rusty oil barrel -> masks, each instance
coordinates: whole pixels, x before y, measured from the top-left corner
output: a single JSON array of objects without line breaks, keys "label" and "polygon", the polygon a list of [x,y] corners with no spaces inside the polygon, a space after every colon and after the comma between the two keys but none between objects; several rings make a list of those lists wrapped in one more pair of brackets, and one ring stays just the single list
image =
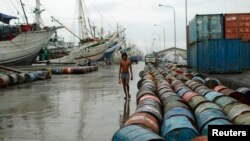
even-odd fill
[{"label": "rusty oil barrel", "polygon": [[231,97],[243,103],[247,103],[247,101],[245,95],[241,93],[231,89],[225,89],[220,91],[222,92],[220,93],[224,93],[223,94]]},{"label": "rusty oil barrel", "polygon": [[208,141],[208,136],[199,136],[197,137],[193,139],[191,140],[193,141]]},{"label": "rusty oil barrel", "polygon": [[207,77],[205,80],[205,84],[208,88],[213,89],[217,86],[219,86],[221,84],[219,80],[215,78],[211,77]]},{"label": "rusty oil barrel", "polygon": [[229,110],[227,114],[230,119],[233,120],[240,115],[244,113],[250,113],[250,107],[249,106],[245,104],[240,104],[240,103],[236,105],[235,105]]},{"label": "rusty oil barrel", "polygon": [[166,97],[162,97],[161,102],[162,100],[163,105],[165,105],[170,102],[173,101],[180,101],[184,102],[184,100],[177,95],[173,95]]},{"label": "rusty oil barrel", "polygon": [[166,92],[160,95],[160,97],[161,100],[167,99],[171,96],[177,96],[176,93],[172,92]]},{"label": "rusty oil barrel", "polygon": [[208,100],[202,96],[198,95],[199,96],[195,96],[191,98],[188,102],[189,106],[193,109],[197,109],[195,108],[197,107],[201,104],[207,102],[208,102]]},{"label": "rusty oil barrel", "polygon": [[165,119],[162,125],[161,132],[161,136],[167,140],[169,141],[173,141],[175,140],[180,141],[187,140],[191,140],[199,135],[199,134],[196,128],[189,119],[185,116],[176,116],[172,117],[169,118]]},{"label": "rusty oil barrel", "polygon": [[162,95],[169,92],[173,93],[173,90],[170,88],[162,88],[161,90],[157,92],[157,94],[160,98],[161,96]]},{"label": "rusty oil barrel", "polygon": [[137,89],[139,90],[141,87],[144,80],[145,82],[145,79],[140,79],[137,84]]},{"label": "rusty oil barrel", "polygon": [[237,103],[238,103],[238,101],[228,96],[223,96],[221,97],[220,97],[214,100],[214,102],[218,105],[220,106],[218,107],[222,107],[220,108],[224,110],[225,107],[230,104]]},{"label": "rusty oil barrel", "polygon": [[9,85],[14,85],[18,83],[18,78],[16,73],[10,73],[12,74],[8,74],[9,80],[10,80]]},{"label": "rusty oil barrel", "polygon": [[179,84],[182,84],[183,86],[183,82],[179,80],[174,80],[171,84],[172,89],[173,88]]},{"label": "rusty oil barrel", "polygon": [[131,115],[127,121],[125,122],[124,126],[132,125],[136,124],[137,125],[143,125],[149,128],[154,132],[157,134],[158,134],[160,129],[159,128],[159,123],[157,119],[157,118],[152,115],[148,113],[136,113],[132,115]]},{"label": "rusty oil barrel", "polygon": [[10,78],[6,75],[0,75],[0,88],[4,88],[8,86],[10,82]]},{"label": "rusty oil barrel", "polygon": [[200,88],[198,87],[202,87],[199,89],[201,89],[207,88],[202,84],[198,83],[191,83],[189,87],[194,91],[197,89],[198,89]]},{"label": "rusty oil barrel", "polygon": [[200,86],[195,88],[194,91],[198,93],[200,90],[205,89],[210,89],[204,85],[200,85]]},{"label": "rusty oil barrel", "polygon": [[18,74],[17,75],[19,85],[20,84],[25,83],[25,73],[20,73]]},{"label": "rusty oil barrel", "polygon": [[244,94],[246,98],[248,104],[250,104],[250,89],[248,88],[243,87],[239,88],[235,91],[237,91]]},{"label": "rusty oil barrel", "polygon": [[142,96],[138,99],[138,106],[140,102],[146,100],[152,100],[156,102],[160,105],[161,105],[161,102],[158,97],[154,96],[155,95],[146,94]]},{"label": "rusty oil barrel", "polygon": [[69,67],[66,67],[62,68],[63,75],[64,74],[72,74],[73,70],[73,68]]},{"label": "rusty oil barrel", "polygon": [[189,92],[185,93],[182,97],[186,102],[189,102],[190,101],[192,97],[197,96],[199,96],[199,94],[195,92]]},{"label": "rusty oil barrel", "polygon": [[163,104],[164,109],[163,107],[163,113],[165,113],[172,109],[173,108],[177,107],[181,107],[189,109],[189,106],[186,102],[182,101],[170,101],[170,102]]},{"label": "rusty oil barrel", "polygon": [[198,93],[204,96],[208,93],[212,91],[211,89],[202,89],[197,92]]},{"label": "rusty oil barrel", "polygon": [[221,92],[222,90],[229,89],[225,86],[223,85],[219,85],[215,87],[214,90],[218,92]]},{"label": "rusty oil barrel", "polygon": [[236,117],[235,117],[234,121],[233,119],[234,124],[241,125],[250,125],[250,112],[245,112],[247,113],[243,113]]},{"label": "rusty oil barrel", "polygon": [[140,91],[138,91],[136,98],[138,104],[140,100],[143,96],[150,96],[148,95],[155,96],[157,98],[155,93],[151,91],[145,90],[141,90],[140,88]]},{"label": "rusty oil barrel", "polygon": [[162,119],[162,114],[161,107],[162,106],[158,105],[158,103],[147,100],[145,104],[145,101],[144,103],[140,103],[137,107],[135,113],[148,113],[152,115],[157,118],[158,122],[161,123]]},{"label": "rusty oil barrel", "polygon": [[200,104],[195,108],[197,109],[194,109],[195,116],[196,115],[200,113],[205,110],[210,109],[216,109],[221,110],[221,108],[219,106],[212,102],[204,102]]}]

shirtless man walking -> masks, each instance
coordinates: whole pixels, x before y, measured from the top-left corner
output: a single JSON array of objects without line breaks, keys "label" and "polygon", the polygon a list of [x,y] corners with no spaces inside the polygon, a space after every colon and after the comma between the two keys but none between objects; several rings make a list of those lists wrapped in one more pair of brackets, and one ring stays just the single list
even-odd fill
[{"label": "shirtless man walking", "polygon": [[[129,80],[130,76],[132,81],[133,80],[133,76],[131,62],[132,61],[128,60],[128,57],[126,52],[123,52],[121,58],[122,56],[122,61],[120,62],[119,77],[119,83],[121,83],[122,81],[124,91],[125,93],[125,95],[124,99],[129,98],[131,98],[131,96],[129,92]],[[129,72],[130,69],[130,74]]]}]

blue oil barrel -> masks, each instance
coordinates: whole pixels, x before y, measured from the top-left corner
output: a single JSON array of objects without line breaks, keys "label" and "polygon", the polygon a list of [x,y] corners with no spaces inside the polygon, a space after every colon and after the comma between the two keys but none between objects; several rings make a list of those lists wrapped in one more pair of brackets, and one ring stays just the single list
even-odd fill
[{"label": "blue oil barrel", "polygon": [[28,72],[30,73],[26,73],[25,76],[25,81],[28,82],[32,82],[38,79],[38,77],[37,73],[33,72]]},{"label": "blue oil barrel", "polygon": [[62,68],[52,68],[51,71],[52,74],[62,74],[63,73]]},{"label": "blue oil barrel", "polygon": [[185,116],[176,116],[166,119],[165,118],[161,128],[161,136],[167,140],[168,141],[190,141],[194,138],[198,136],[199,134],[197,130],[190,120]]},{"label": "blue oil barrel", "polygon": [[204,96],[210,101],[214,101],[213,102],[220,97],[224,96],[224,95],[220,93],[215,91],[212,91],[208,93]]},{"label": "blue oil barrel", "polygon": [[224,109],[227,105],[239,102],[237,100],[232,98],[228,96],[223,96],[218,98],[217,98],[214,102],[222,108],[220,109]]},{"label": "blue oil barrel", "polygon": [[168,111],[164,114],[164,119],[167,119],[174,116],[186,116],[191,121],[194,123],[195,123],[195,119],[192,112],[190,111],[191,110],[183,107],[176,107],[174,108],[173,108]]},{"label": "blue oil barrel", "polygon": [[202,129],[204,125],[205,125],[209,122],[215,119],[224,119],[230,121],[228,117],[220,110],[216,109],[207,109],[205,110],[200,113],[196,113],[196,117],[199,129]]},{"label": "blue oil barrel", "polygon": [[186,93],[191,92],[193,91],[191,89],[187,87],[184,87],[178,91],[177,94],[181,97],[185,95]]},{"label": "blue oil barrel", "polygon": [[[154,106],[152,105],[148,105],[144,104],[146,105],[141,105],[137,107],[135,113],[148,113],[156,117],[159,122],[160,124],[162,120],[162,113],[161,108],[155,105]],[[157,104],[156,102],[155,104]]]},{"label": "blue oil barrel", "polygon": [[136,125],[129,125],[131,126],[127,126],[120,129],[113,135],[112,140],[113,141],[147,141],[154,140],[161,141],[165,141],[164,139],[155,133],[144,128]]},{"label": "blue oil barrel", "polygon": [[201,133],[200,131],[201,135],[206,135],[207,137],[208,133],[208,125],[233,125],[232,122],[228,121],[230,120],[224,119],[216,119],[212,120],[205,124],[201,130],[200,129]]}]

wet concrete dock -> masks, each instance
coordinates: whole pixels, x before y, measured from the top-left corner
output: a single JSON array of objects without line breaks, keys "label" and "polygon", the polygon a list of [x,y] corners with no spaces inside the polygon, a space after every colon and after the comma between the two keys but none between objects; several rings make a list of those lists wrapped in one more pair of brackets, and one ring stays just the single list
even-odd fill
[{"label": "wet concrete dock", "polygon": [[[79,75],[53,75],[52,80],[40,81],[20,85],[0,90],[0,141],[74,141],[90,141],[111,140],[114,133],[116,131],[120,128],[121,122],[125,120],[127,116],[135,111],[137,86],[137,83],[139,79],[139,73],[142,69],[143,71],[144,63],[142,62],[138,64],[133,64],[134,80],[130,82],[131,100],[125,103],[122,85],[118,84],[118,65],[99,67],[99,71],[87,74]],[[128,112],[124,107],[127,103],[129,106]]]}]

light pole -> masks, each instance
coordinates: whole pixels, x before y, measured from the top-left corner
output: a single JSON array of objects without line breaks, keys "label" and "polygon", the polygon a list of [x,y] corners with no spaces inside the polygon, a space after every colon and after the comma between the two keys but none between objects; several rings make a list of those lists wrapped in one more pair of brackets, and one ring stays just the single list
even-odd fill
[{"label": "light pole", "polygon": [[162,25],[153,24],[155,25],[153,26],[158,26],[163,28],[163,36],[164,40],[163,38],[164,42],[164,49],[166,49],[165,42],[165,27]]},{"label": "light pole", "polygon": [[159,38],[158,43],[158,52],[160,49],[160,35],[155,33],[152,33],[152,35],[154,35],[158,36],[158,40]]},{"label": "light pole", "polygon": [[174,13],[174,46],[175,50],[174,48],[175,59],[175,63],[176,61],[176,20],[175,11],[174,7],[166,5],[163,5],[159,4],[159,7],[167,7],[172,9]]}]

